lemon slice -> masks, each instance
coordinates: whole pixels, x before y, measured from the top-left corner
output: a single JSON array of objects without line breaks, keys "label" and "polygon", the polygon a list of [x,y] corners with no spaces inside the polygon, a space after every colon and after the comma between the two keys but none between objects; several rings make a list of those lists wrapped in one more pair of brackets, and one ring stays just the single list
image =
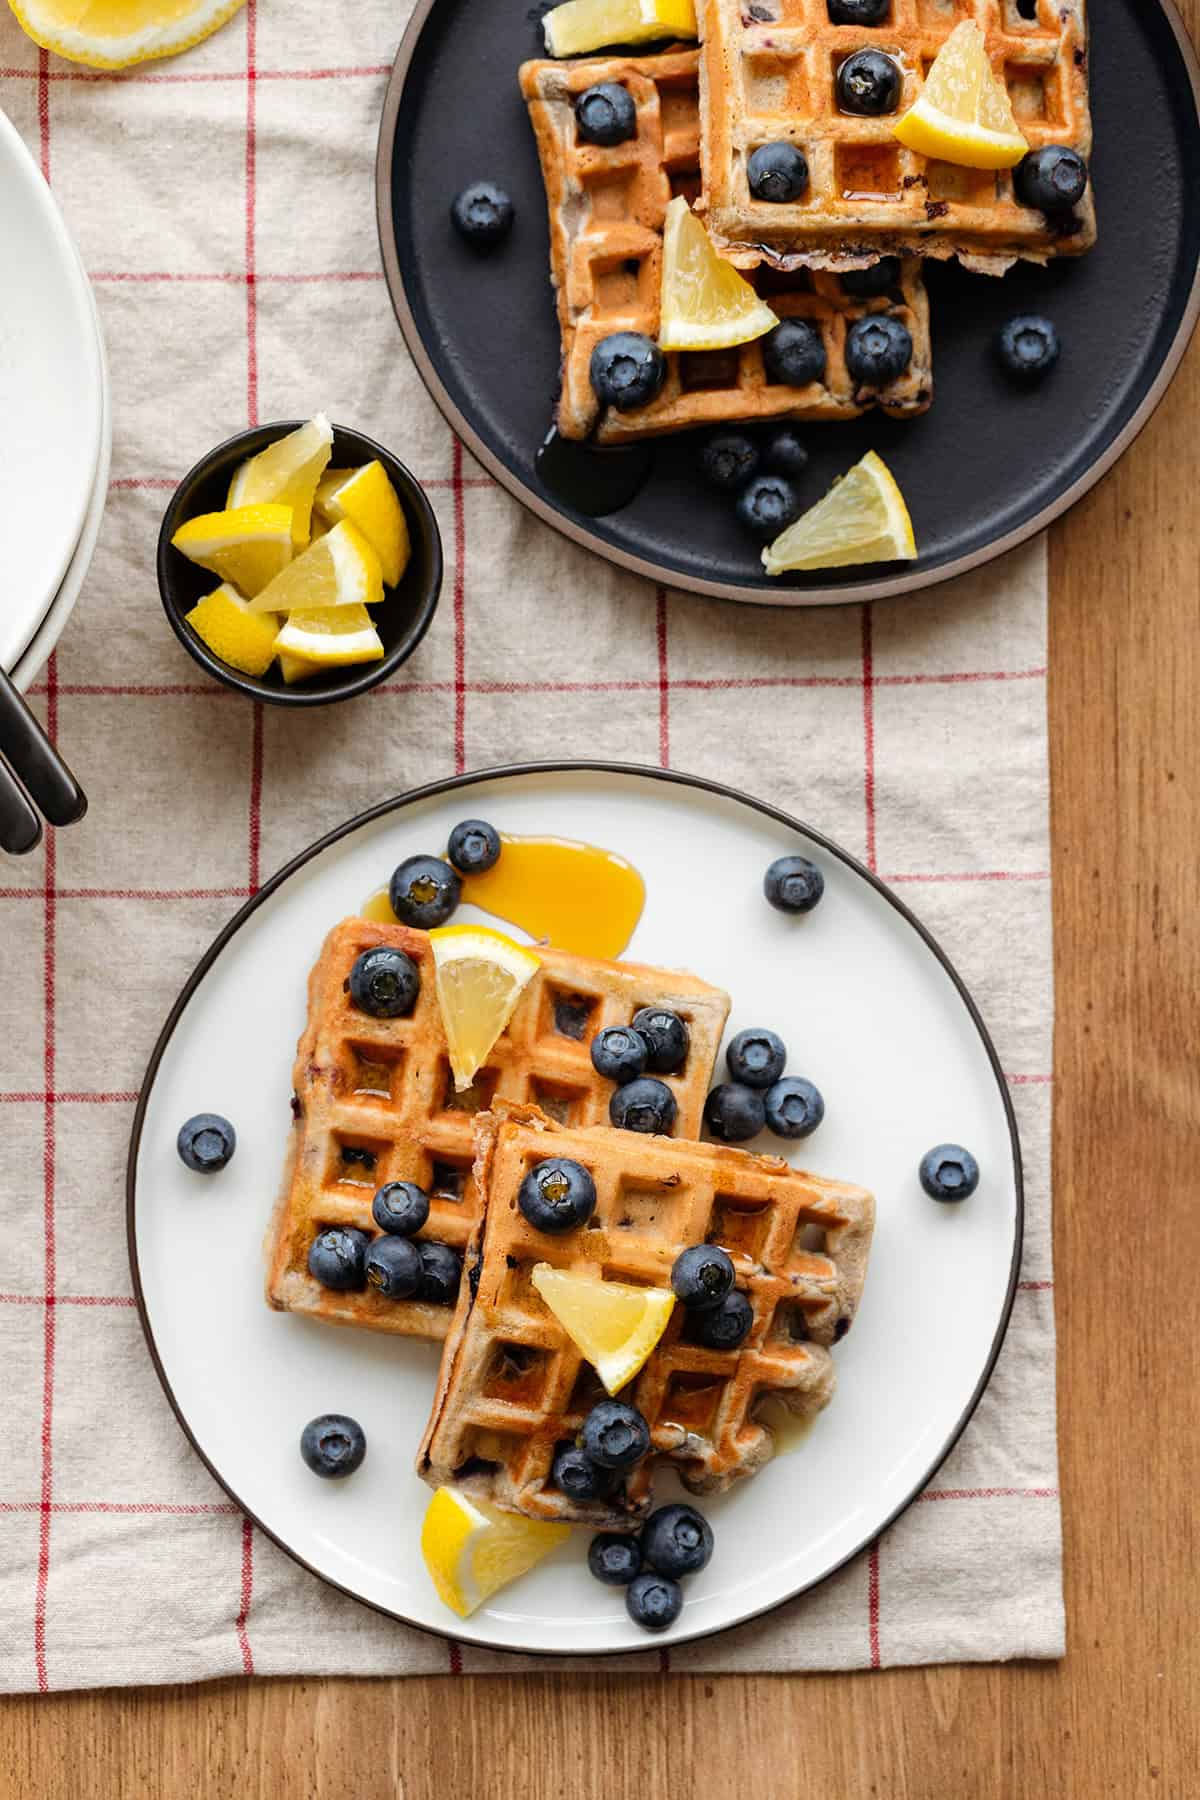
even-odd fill
[{"label": "lemon slice", "polygon": [[676,1301],[670,1289],[645,1288],[606,1280],[540,1263],[531,1270],[531,1283],[585,1358],[594,1367],[609,1394],[614,1396],[643,1366],[663,1335]]},{"label": "lemon slice", "polygon": [[538,957],[502,934],[488,928],[464,925],[443,927],[430,932],[438,996],[456,1090],[467,1089],[511,1017],[521,992],[540,966]]},{"label": "lemon slice", "polygon": [[980,169],[1000,169],[1014,166],[1028,152],[1029,144],[1018,129],[1006,87],[995,75],[988,59],[984,34],[973,20],[963,20],[950,34],[930,68],[918,99],[894,126],[894,135],[907,147],[932,158]]},{"label": "lemon slice", "polygon": [[836,482],[828,494],[792,524],[761,555],[767,574],[891,560],[914,560],[917,555],[911,520],[901,491],[883,460],[873,450]]},{"label": "lemon slice", "polygon": [[243,507],[194,517],[181,526],[172,539],[173,545],[192,561],[210,570],[238,588],[248,598],[253,598],[292,560],[292,508],[278,504]]},{"label": "lemon slice", "polygon": [[227,500],[228,508],[275,502],[293,507],[293,538],[297,549],[309,543],[312,504],[317,484],[331,457],[333,430],[324,414],[318,413],[308,423],[270,444],[256,456],[241,464],[233,476]]},{"label": "lemon slice", "polygon": [[315,503],[317,509],[331,525],[347,520],[356,527],[373,547],[379,559],[384,583],[392,588],[398,583],[408,562],[411,551],[407,522],[399,499],[381,463],[376,460],[354,471],[327,472],[318,485]]},{"label": "lemon slice", "polygon": [[694,37],[698,36],[694,0],[568,0],[548,13],[543,20],[546,48],[551,57],[566,57],[616,44],[632,44],[670,37]]},{"label": "lemon slice", "polygon": [[470,1499],[453,1488],[441,1487],[432,1496],[422,1525],[421,1548],[426,1567],[441,1600],[460,1617],[466,1618],[497,1591],[528,1571],[570,1535],[569,1525],[534,1520],[501,1511],[478,1499]]},{"label": "lemon slice", "polygon": [[364,606],[351,605],[293,612],[274,640],[274,652],[282,659],[285,655],[322,668],[382,660],[384,653],[383,645]]},{"label": "lemon slice", "polygon": [[97,68],[117,69],[142,61],[172,55],[207,38],[239,10],[244,0],[10,0],[12,10],[28,35],[39,45],[69,60]]},{"label": "lemon slice", "polygon": [[290,685],[310,678],[321,672],[321,665],[310,661],[306,658],[282,652],[279,656],[280,671],[286,684]]},{"label": "lemon slice", "polygon": [[717,254],[702,223],[691,211],[685,198],[679,195],[669,203],[665,217],[659,343],[666,350],[712,350],[728,348],[758,338],[778,325],[778,318],[737,270]]},{"label": "lemon slice", "polygon": [[185,615],[186,621],[200,638],[217,656],[237,670],[252,676],[263,676],[273,660],[280,621],[276,616],[252,611],[241,595],[231,585],[223,584],[202,600]]},{"label": "lemon slice", "polygon": [[279,613],[316,609],[379,604],[383,597],[382,577],[378,558],[366,539],[349,523],[341,523],[311,544],[258,592],[252,603],[254,609]]}]

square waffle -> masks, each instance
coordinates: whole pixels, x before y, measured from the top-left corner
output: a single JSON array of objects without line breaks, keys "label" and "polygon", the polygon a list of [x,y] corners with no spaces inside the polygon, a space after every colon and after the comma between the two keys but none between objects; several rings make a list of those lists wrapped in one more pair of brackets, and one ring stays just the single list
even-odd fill
[{"label": "square waffle", "polygon": [[[897,417],[924,412],[932,397],[928,301],[917,261],[907,261],[892,292],[868,299],[849,297],[835,277],[800,271],[761,290],[780,318],[803,316],[818,325],[826,348],[826,378],[800,388],[768,381],[758,341],[723,351],[668,352],[665,384],[649,406],[626,412],[601,407],[590,381],[590,357],[598,341],[621,330],[658,337],[664,224],[667,205],[678,193],[693,199],[700,191],[699,52],[680,49],[647,56],[613,56],[568,62],[534,61],[521,67],[520,82],[535,133],[548,201],[552,273],[562,340],[562,383],[556,422],[562,437],[612,444],[704,425],[774,419],[831,420],[854,418],[875,404]],[[905,374],[881,388],[859,387],[847,372],[844,356],[845,331],[866,312],[893,311],[909,329],[915,350]],[[637,112],[637,136],[610,148],[579,141],[573,108],[579,95],[598,82],[619,82],[632,95]]]},{"label": "square waffle", "polygon": [[[950,33],[964,19],[979,23],[993,68],[1006,82],[1019,126],[1033,150],[1049,144],[1068,145],[1090,159],[1092,135],[1088,96],[1085,0],[891,0],[890,17],[877,28],[833,25],[826,0],[697,0],[703,45],[700,78],[703,195],[699,208],[723,253],[741,266],[763,261],[844,269],[892,253],[945,258],[957,255],[968,267],[999,275],[1019,257],[1043,262],[1051,256],[1083,253],[1095,242],[1096,224],[1090,186],[1077,212],[1058,223],[1014,198],[1012,171],[975,170],[927,158],[900,145],[891,126],[917,99],[929,67]],[[903,84],[897,113],[871,118],[841,112],[835,94],[835,71],[849,53],[867,46],[893,55],[902,68]],[[795,142],[809,161],[810,187],[795,203],[765,203],[750,196],[746,171],[748,155],[760,144],[782,140]]]},{"label": "square waffle", "polygon": [[[474,1162],[473,1114],[495,1097],[534,1104],[575,1127],[606,1122],[613,1085],[594,1072],[589,1042],[601,1027],[628,1023],[641,1006],[667,1006],[684,1017],[690,1032],[690,1050],[681,1072],[663,1078],[676,1096],[678,1134],[696,1136],[729,1006],[728,995],[688,974],[586,958],[548,947],[537,950],[542,966],[524,990],[511,1020],[468,1093],[455,1093],[436,993],[432,949],[424,932],[351,917],[331,930],[309,978],[308,1020],[298,1046],[294,1072],[294,1120],[286,1176],[268,1238],[267,1300],[272,1307],[333,1322],[425,1338],[445,1337],[453,1309],[420,1300],[388,1300],[373,1290],[340,1293],[323,1287],[308,1273],[307,1256],[314,1237],[329,1225],[349,1226],[377,1235],[370,1208],[376,1187],[396,1179],[413,1180],[431,1193],[431,1214],[421,1236],[464,1250],[480,1212]],[[350,971],[359,953],[380,944],[403,949],[417,964],[422,986],[411,1016],[377,1019],[355,1008],[346,989]]]},{"label": "square waffle", "polygon": [[[776,1394],[799,1418],[811,1418],[829,1401],[836,1379],[830,1346],[848,1330],[861,1296],[874,1221],[874,1198],[865,1190],[795,1170],[778,1157],[603,1128],[563,1128],[531,1108],[502,1107],[478,1118],[476,1179],[485,1201],[440,1369],[436,1399],[418,1456],[417,1471],[433,1485],[452,1484],[507,1509],[544,1519],[626,1526],[648,1512],[654,1462],[668,1460],[693,1493],[717,1492],[768,1462],[775,1448],[770,1428],[754,1416],[762,1397]],[[607,1500],[576,1503],[551,1484],[556,1447],[576,1435],[588,1410],[604,1394],[597,1378],[531,1284],[530,1271],[541,1260],[560,1268],[587,1268],[611,1280],[665,1287],[680,1250],[704,1241],[721,1244],[734,1260],[737,1285],[749,1297],[755,1320],[741,1348],[722,1353],[688,1342],[683,1308],[676,1307],[660,1344],[622,1395],[646,1417],[652,1450]],[[551,1237],[528,1225],[516,1200],[526,1170],[552,1154],[573,1158],[592,1172],[598,1199],[588,1228]]]}]

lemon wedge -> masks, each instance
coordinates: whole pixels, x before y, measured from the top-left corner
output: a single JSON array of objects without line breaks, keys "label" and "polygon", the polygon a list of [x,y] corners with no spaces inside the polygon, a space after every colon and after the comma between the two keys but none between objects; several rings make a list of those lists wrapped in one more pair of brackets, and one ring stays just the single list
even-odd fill
[{"label": "lemon wedge", "polygon": [[377,661],[384,657],[384,647],[364,605],[344,605],[292,613],[273,641],[274,654],[301,659],[310,665],[322,668]]},{"label": "lemon wedge", "polygon": [[227,500],[228,508],[275,502],[291,505],[293,511],[293,538],[297,549],[309,543],[311,513],[316,487],[331,458],[333,438],[332,427],[324,414],[318,413],[302,427],[267,445],[265,449],[242,464],[233,475]]},{"label": "lemon wedge", "polygon": [[432,1496],[422,1525],[421,1548],[425,1564],[440,1599],[461,1618],[467,1617],[496,1592],[533,1567],[570,1535],[569,1525],[538,1521],[507,1513],[445,1486]]},{"label": "lemon wedge", "polygon": [[594,1367],[609,1394],[614,1395],[640,1371],[661,1338],[675,1305],[672,1290],[637,1287],[539,1263],[531,1270],[531,1283],[587,1361]]},{"label": "lemon wedge", "polygon": [[379,604],[383,597],[382,577],[378,557],[364,537],[350,523],[341,523],[312,543],[259,591],[251,603],[256,610],[284,613],[305,610]]},{"label": "lemon wedge", "polygon": [[322,667],[319,663],[311,662],[307,658],[293,655],[284,652],[279,654],[280,671],[287,686],[308,679],[319,673]]},{"label": "lemon wedge", "polygon": [[24,30],[36,43],[66,59],[95,68],[118,69],[141,61],[173,55],[207,38],[238,11],[245,0],[10,0],[11,8]]},{"label": "lemon wedge", "polygon": [[354,471],[326,472],[317,486],[315,504],[318,512],[331,524],[347,521],[353,524],[370,543],[379,559],[384,583],[392,588],[398,583],[408,562],[411,551],[407,522],[399,499],[381,463],[375,460]]},{"label": "lemon wedge", "polygon": [[698,35],[694,0],[567,0],[547,14],[543,21],[546,48],[551,57],[566,57],[617,44],[634,44],[670,37],[694,38]]},{"label": "lemon wedge", "polygon": [[246,598],[253,598],[292,560],[292,508],[279,503],[239,508],[196,516],[182,525],[172,538],[172,544],[193,562],[208,569],[237,587]]},{"label": "lemon wedge", "polygon": [[684,196],[677,196],[668,206],[665,218],[659,344],[665,350],[712,350],[728,348],[758,338],[778,325],[778,318],[739,272],[717,254],[701,221],[693,215]]},{"label": "lemon wedge", "polygon": [[252,611],[244,598],[230,584],[222,584],[187,613],[184,617],[200,639],[219,657],[234,668],[248,675],[261,676],[267,671],[275,655],[275,641],[281,624],[277,616]]},{"label": "lemon wedge", "polygon": [[457,1092],[467,1089],[511,1017],[521,992],[540,966],[538,957],[502,934],[488,928],[464,925],[438,928],[429,933],[434,958],[437,992]]},{"label": "lemon wedge", "polygon": [[872,450],[836,482],[828,494],[793,523],[761,553],[767,574],[893,560],[915,560],[917,553],[911,520],[901,491],[883,460]]},{"label": "lemon wedge", "polygon": [[974,20],[963,20],[949,35],[930,68],[918,99],[893,127],[895,137],[907,147],[932,158],[980,169],[1000,169],[1014,166],[1028,152],[1029,145],[1017,126],[1008,92],[1002,80],[997,78],[988,59],[984,34]]}]

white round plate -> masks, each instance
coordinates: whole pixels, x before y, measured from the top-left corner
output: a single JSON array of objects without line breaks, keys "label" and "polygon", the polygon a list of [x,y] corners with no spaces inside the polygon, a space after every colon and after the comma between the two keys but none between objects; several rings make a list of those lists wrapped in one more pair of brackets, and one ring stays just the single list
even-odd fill
[{"label": "white round plate", "polygon": [[[872,1540],[920,1491],[956,1439],[986,1384],[1007,1323],[1021,1246],[1020,1156],[1006,1088],[982,1024],[960,981],[918,923],[884,888],[835,846],[768,807],[698,781],[645,769],[534,765],[439,783],[353,821],[282,871],[215,941],[172,1010],[147,1073],[130,1144],[128,1194],[131,1261],[146,1334],[167,1394],[192,1442],[233,1498],[288,1552],[331,1583],[403,1620],[489,1647],[570,1655],[644,1649],[729,1628],[818,1582]],[[828,1102],[825,1124],[799,1148],[809,1167],[871,1187],[879,1220],[856,1329],[837,1349],[838,1391],[809,1433],[752,1479],[704,1505],[717,1537],[711,1565],[688,1583],[682,1617],[665,1637],[650,1640],[627,1620],[621,1596],[587,1575],[584,1532],[462,1624],[439,1604],[419,1556],[419,1528],[430,1494],[411,1469],[432,1392],[438,1348],[273,1313],[263,1301],[263,1236],[282,1174],[295,1043],[304,1024],[306,976],[329,926],[357,910],[405,855],[440,850],[462,816],[486,816],[504,831],[574,836],[628,856],[646,878],[647,905],[628,954],[640,960],[690,968],[732,992],[731,1033],[751,1023],[777,1028],[791,1049],[789,1070],[814,1078]],[[362,1469],[343,1485],[316,1481],[297,1453],[302,1425],[324,1410],[349,1412],[363,1424],[370,1448]],[[947,1139],[972,1147],[984,1173],[977,1193],[962,1206],[938,1206],[921,1192],[915,1171],[923,1151]],[[207,1180],[187,1172],[174,1149],[179,1124],[201,1109],[226,1114],[238,1129],[238,1152],[226,1172]],[[784,917],[764,902],[761,875],[775,856],[801,848],[827,877],[824,902],[805,918]]]}]

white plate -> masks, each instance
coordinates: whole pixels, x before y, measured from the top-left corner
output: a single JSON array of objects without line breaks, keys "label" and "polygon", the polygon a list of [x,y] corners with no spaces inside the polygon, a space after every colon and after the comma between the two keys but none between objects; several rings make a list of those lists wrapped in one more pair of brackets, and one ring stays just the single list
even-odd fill
[{"label": "white plate", "polygon": [[4,475],[0,490],[0,667],[9,668],[22,653],[59,589],[78,540],[94,487],[102,437],[103,386],[100,355],[90,288],[56,204],[33,159],[10,121],[0,112],[0,362],[0,413],[4,421]]},{"label": "white plate", "polygon": [[[982,1025],[960,983],[912,917],[850,858],[762,805],[656,771],[577,766],[529,768],[435,785],[349,825],[280,874],[213,944],[171,1014],[146,1077],[129,1155],[130,1245],[145,1329],[167,1393],[191,1439],[225,1488],[280,1545],[327,1580],[404,1620],[491,1647],[582,1655],[682,1641],[741,1622],[820,1580],[872,1539],[919,1492],[957,1437],[990,1374],[1011,1306],[1021,1239],[1020,1161],[1007,1093]],[[461,1626],[437,1601],[418,1554],[419,1525],[430,1494],[411,1469],[432,1389],[438,1349],[270,1313],[263,1299],[262,1239],[283,1166],[293,1051],[304,1020],[306,976],[328,926],[359,907],[404,855],[442,847],[460,817],[483,815],[505,830],[576,836],[627,855],[646,877],[647,903],[629,954],[698,971],[733,993],[730,1032],[752,1023],[776,1027],[791,1047],[790,1070],[814,1078],[828,1102],[825,1124],[799,1148],[812,1168],[869,1185],[877,1194],[879,1223],[856,1329],[837,1349],[839,1390],[802,1444],[705,1509],[717,1535],[711,1565],[687,1584],[684,1613],[665,1638],[650,1640],[627,1620],[621,1596],[586,1574],[584,1532]],[[370,1444],[364,1467],[345,1485],[318,1482],[301,1462],[296,1442],[307,1419],[329,1409],[359,1418]],[[824,903],[802,920],[776,913],[761,896],[762,871],[778,854],[810,851],[827,876]],[[175,1154],[178,1125],[200,1109],[225,1113],[238,1129],[238,1152],[227,1170],[203,1186]],[[984,1173],[974,1198],[957,1208],[930,1202],[915,1177],[922,1152],[947,1138],[972,1147]]]}]

